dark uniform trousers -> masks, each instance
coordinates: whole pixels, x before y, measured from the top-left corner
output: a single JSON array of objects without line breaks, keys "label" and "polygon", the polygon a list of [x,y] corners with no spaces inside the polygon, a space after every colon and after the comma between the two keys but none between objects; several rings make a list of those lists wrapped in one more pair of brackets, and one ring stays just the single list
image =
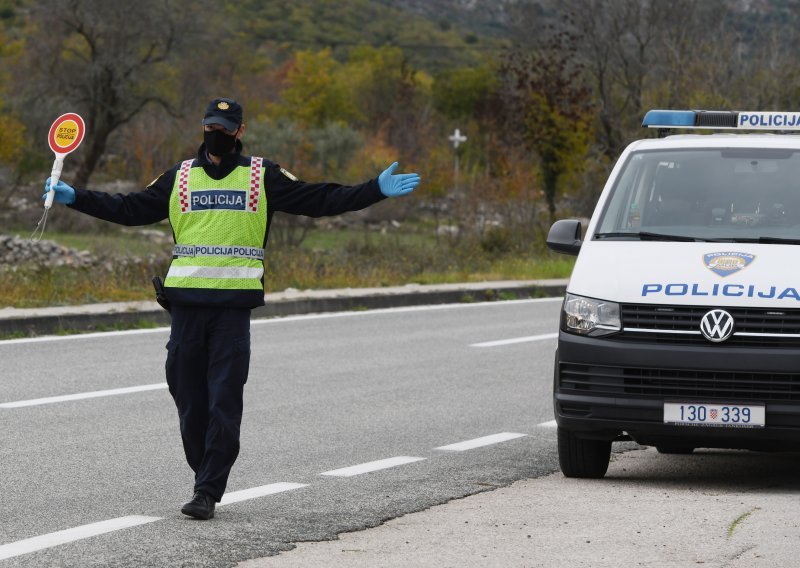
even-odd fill
[{"label": "dark uniform trousers", "polygon": [[171,332],[167,348],[166,375],[169,388],[178,410],[182,440],[187,461],[195,473],[195,491],[203,491],[219,502],[224,493],[230,471],[239,453],[240,428],[243,406],[243,390],[248,376],[250,353],[250,308],[223,308],[172,306]]}]

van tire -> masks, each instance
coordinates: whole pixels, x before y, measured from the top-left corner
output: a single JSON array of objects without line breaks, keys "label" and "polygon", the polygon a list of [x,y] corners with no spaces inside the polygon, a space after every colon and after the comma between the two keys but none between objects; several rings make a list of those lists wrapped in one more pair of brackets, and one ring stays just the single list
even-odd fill
[{"label": "van tire", "polygon": [[559,427],[557,431],[558,441],[558,451],[560,468],[565,477],[574,478],[603,478],[608,468],[612,442],[605,440],[581,439],[573,433]]},{"label": "van tire", "polygon": [[695,448],[690,446],[666,445],[659,445],[655,448],[660,454],[675,455],[687,455],[693,453]]}]

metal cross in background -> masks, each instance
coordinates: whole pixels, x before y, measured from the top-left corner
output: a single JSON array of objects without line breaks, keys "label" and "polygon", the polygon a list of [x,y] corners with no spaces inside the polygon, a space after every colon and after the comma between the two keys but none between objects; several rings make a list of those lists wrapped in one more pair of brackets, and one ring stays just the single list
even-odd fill
[{"label": "metal cross in background", "polygon": [[457,127],[454,132],[448,139],[453,142],[454,149],[456,150],[455,154],[454,171],[454,187],[455,191],[458,191],[459,173],[459,159],[457,150],[459,145],[467,140],[467,137],[461,134],[459,129]]},{"label": "metal cross in background", "polygon": [[460,143],[467,141],[467,137],[460,134],[460,129],[456,128],[453,134],[448,137],[453,143],[455,149],[457,149]]}]

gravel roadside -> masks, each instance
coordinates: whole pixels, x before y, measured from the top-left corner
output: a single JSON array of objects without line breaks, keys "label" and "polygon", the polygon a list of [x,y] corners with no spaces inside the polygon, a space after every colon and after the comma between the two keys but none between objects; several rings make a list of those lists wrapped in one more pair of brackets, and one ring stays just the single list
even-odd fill
[{"label": "gravel roadside", "polygon": [[539,567],[617,567],[621,566],[729,568],[795,566],[800,530],[800,515],[797,511],[800,465],[797,454],[770,454],[734,451],[699,451],[689,456],[665,456],[650,448],[615,455],[606,478],[599,480],[565,479],[560,473],[528,480],[392,520],[376,528],[340,535],[338,540],[315,543],[300,543],[294,551],[238,564],[239,568],[346,567]]}]

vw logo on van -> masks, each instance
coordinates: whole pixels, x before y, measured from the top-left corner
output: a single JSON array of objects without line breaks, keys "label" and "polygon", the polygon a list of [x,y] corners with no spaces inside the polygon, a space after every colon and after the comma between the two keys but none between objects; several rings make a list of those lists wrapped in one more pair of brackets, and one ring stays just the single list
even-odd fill
[{"label": "vw logo on van", "polygon": [[716,309],[708,312],[702,317],[700,325],[701,332],[706,339],[713,342],[722,342],[728,339],[732,335],[734,328],[734,320],[730,313],[724,310]]}]

